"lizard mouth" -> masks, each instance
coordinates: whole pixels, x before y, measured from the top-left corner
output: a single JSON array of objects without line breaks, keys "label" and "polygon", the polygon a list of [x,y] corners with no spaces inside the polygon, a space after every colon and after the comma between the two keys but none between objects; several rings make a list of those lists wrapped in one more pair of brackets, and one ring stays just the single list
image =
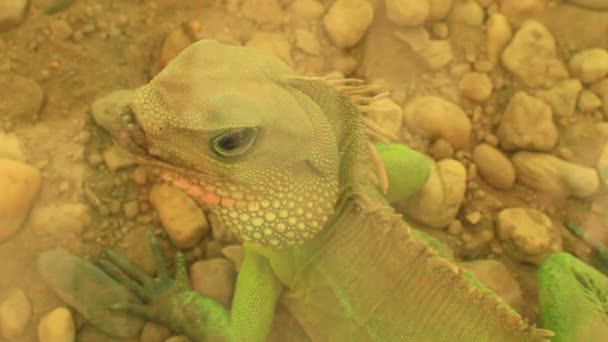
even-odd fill
[{"label": "lizard mouth", "polygon": [[145,134],[141,126],[138,122],[131,108],[129,108],[119,117],[120,123],[120,128],[116,139],[118,144],[128,149],[129,151],[138,156],[142,156],[147,158],[151,157],[147,151],[147,146],[145,138]]}]

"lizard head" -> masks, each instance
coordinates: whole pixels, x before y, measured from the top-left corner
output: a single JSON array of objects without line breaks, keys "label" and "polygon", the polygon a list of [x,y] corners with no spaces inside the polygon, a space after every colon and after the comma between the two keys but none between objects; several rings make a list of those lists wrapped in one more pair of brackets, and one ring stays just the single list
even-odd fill
[{"label": "lizard head", "polygon": [[334,125],[316,101],[290,84],[288,80],[295,76],[293,70],[276,58],[259,51],[223,45],[213,41],[204,40],[189,46],[149,83],[136,90],[130,113],[122,118],[126,126],[116,138],[138,155],[142,161],[161,171],[165,178],[200,202],[208,204],[226,225],[237,233],[245,241],[252,241],[268,246],[285,247],[311,238],[320,231],[333,212],[339,193],[339,174],[340,154]]}]

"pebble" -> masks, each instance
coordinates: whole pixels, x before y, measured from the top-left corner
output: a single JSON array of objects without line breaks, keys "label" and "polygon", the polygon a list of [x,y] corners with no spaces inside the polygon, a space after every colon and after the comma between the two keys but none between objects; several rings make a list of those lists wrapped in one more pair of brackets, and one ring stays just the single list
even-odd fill
[{"label": "pebble", "polygon": [[121,90],[114,91],[94,101],[91,106],[91,115],[96,124],[101,127],[110,132],[114,132],[118,130],[117,125],[119,125],[117,118],[127,109],[133,99],[134,91],[132,90],[123,89]]},{"label": "pebble", "polygon": [[557,81],[568,78],[568,71],[564,63],[560,60],[557,52],[555,40],[548,29],[539,22],[532,20],[527,20],[521,26],[503,52],[502,57],[503,66],[518,77],[529,87],[550,86]]},{"label": "pebble", "polygon": [[406,127],[415,133],[430,139],[442,139],[446,141],[456,150],[464,148],[469,144],[471,131],[471,123],[469,118],[463,110],[457,105],[453,103],[436,96],[425,96],[416,99],[406,105],[404,109],[404,123]]},{"label": "pebble", "polygon": [[430,155],[437,161],[443,159],[451,158],[454,154],[454,150],[450,144],[446,141],[442,139],[438,139],[430,146],[429,151]]},{"label": "pebble", "polygon": [[481,28],[483,24],[484,20],[485,13],[483,9],[476,1],[470,0],[454,0],[450,14],[449,19],[450,23],[455,24],[459,24],[468,26],[473,27]]},{"label": "pebble", "polygon": [[336,0],[325,15],[323,19],[324,26],[330,38],[337,47],[346,49],[355,46],[362,38],[367,31],[372,22],[374,14],[372,5],[366,0]]},{"label": "pebble", "polygon": [[431,227],[441,229],[447,227],[455,218],[461,206],[464,197],[466,185],[466,168],[459,162],[452,159],[445,159],[432,164],[431,173],[427,181],[419,191],[398,205],[403,212],[408,216]]},{"label": "pebble", "polygon": [[495,260],[477,260],[461,263],[461,266],[472,273],[474,277],[494,292],[512,308],[519,312],[524,308],[524,303],[521,289],[517,281],[502,262]]},{"label": "pebble", "polygon": [[244,256],[244,251],[242,245],[231,245],[221,249],[221,254],[233,264],[237,272],[240,271],[241,266]]},{"label": "pebble", "polygon": [[406,0],[385,0],[386,14],[388,19],[395,24],[407,26],[415,26],[423,24],[429,16],[430,12],[430,0],[424,0],[410,1]]},{"label": "pebble", "polygon": [[515,170],[513,165],[509,158],[500,150],[488,144],[478,144],[473,151],[473,160],[477,166],[477,170],[486,183],[498,189],[504,190],[508,190],[512,188],[515,182],[516,176]]},{"label": "pebble", "polygon": [[432,21],[439,21],[445,19],[449,14],[452,7],[453,0],[430,0],[430,9],[428,19]]},{"label": "pebble", "polygon": [[596,10],[608,10],[608,3],[604,0],[565,0],[577,5],[586,8]]},{"label": "pebble", "polygon": [[578,109],[582,112],[587,113],[592,112],[598,109],[602,106],[602,102],[600,98],[593,92],[589,90],[583,89],[580,94],[578,101]]},{"label": "pebble", "polygon": [[463,231],[463,226],[460,220],[455,219],[449,224],[448,229],[448,233],[452,235],[458,235],[462,233]]},{"label": "pebble", "polygon": [[518,152],[511,158],[516,171],[518,181],[524,185],[534,190],[561,197],[565,197],[572,196],[576,198],[585,198],[591,196],[599,190],[600,184],[599,176],[594,168],[587,167],[568,162],[548,154],[527,152]]},{"label": "pebble", "polygon": [[29,225],[32,231],[39,236],[58,237],[64,237],[68,234],[74,236],[82,234],[84,230],[91,222],[90,210],[87,206],[81,203],[54,203],[44,207],[37,207],[32,210],[29,221]]},{"label": "pebble", "polygon": [[190,275],[193,289],[205,297],[213,299],[228,309],[231,305],[236,277],[235,269],[232,263],[227,260],[220,258],[206,260],[196,262],[190,266]]},{"label": "pebble", "polygon": [[272,24],[277,25],[281,23],[284,17],[284,14],[280,4],[277,0],[250,0],[242,2],[241,12],[243,16],[254,21],[259,24]]},{"label": "pebble", "polygon": [[40,320],[37,328],[39,340],[41,342],[71,342],[75,341],[75,335],[76,333],[75,326],[72,314],[68,308],[64,307],[59,307],[44,315]]},{"label": "pebble", "polygon": [[473,224],[477,224],[481,221],[482,217],[481,213],[478,211],[474,211],[474,212],[467,214],[465,217],[468,223]]},{"label": "pebble", "polygon": [[0,196],[0,242],[5,241],[14,235],[21,227],[39,191],[41,180],[41,175],[39,171],[30,166],[17,161],[6,159],[0,159],[0,189],[2,189],[2,196]]},{"label": "pebble", "polygon": [[462,95],[474,101],[479,102],[483,102],[487,101],[492,93],[492,89],[493,87],[491,79],[484,73],[475,72],[471,72],[464,75],[459,84],[459,88]]},{"label": "pebble", "polygon": [[431,25],[431,31],[436,38],[441,39],[447,39],[449,36],[449,26],[444,22],[436,22]]},{"label": "pebble", "polygon": [[163,342],[171,336],[171,331],[165,327],[151,322],[147,322],[144,326],[142,332],[140,336],[140,342]]},{"label": "pebble", "polygon": [[18,25],[24,20],[26,13],[28,5],[28,0],[4,0],[0,2],[0,32],[6,31]]},{"label": "pebble", "polygon": [[581,122],[563,127],[560,131],[560,150],[567,152],[562,156],[565,160],[589,167],[594,167],[602,152],[604,146],[608,141],[608,123],[604,122],[599,122],[581,121]]},{"label": "pebble", "polygon": [[17,136],[13,133],[5,133],[0,130],[0,158],[13,160],[18,161],[24,161],[24,157],[20,142]]},{"label": "pebble", "polygon": [[592,83],[600,80],[608,74],[608,51],[600,48],[595,48],[582,51],[572,56],[569,62],[569,67],[573,76],[580,79],[584,83]]},{"label": "pebble", "polygon": [[43,103],[44,97],[43,90],[37,82],[28,78],[13,74],[0,73],[0,97],[3,101],[0,101],[0,112],[4,118],[15,119],[25,119],[31,121],[37,118]]},{"label": "pebble", "polygon": [[22,289],[13,287],[0,290],[0,335],[6,339],[13,339],[22,335],[32,315],[32,309],[30,301]]},{"label": "pebble", "polygon": [[260,49],[272,54],[291,66],[293,65],[293,59],[291,53],[291,46],[288,39],[282,32],[258,32],[246,43],[246,47]]},{"label": "pebble", "polygon": [[580,93],[583,87],[579,79],[567,79],[569,80],[558,81],[555,85],[548,89],[539,91],[535,93],[535,96],[547,103],[558,117],[565,117],[574,114],[579,96]]},{"label": "pebble", "polygon": [[127,218],[134,219],[139,213],[139,209],[138,202],[136,201],[128,201],[122,205],[122,209],[124,214]]},{"label": "pebble", "polygon": [[180,190],[167,184],[158,184],[152,187],[149,196],[149,200],[152,205],[157,211],[162,224],[173,244],[180,249],[185,249],[193,247],[198,244],[201,238],[207,234],[209,230],[209,225],[205,216],[202,211],[190,197]]},{"label": "pebble", "polygon": [[321,45],[318,39],[313,33],[308,30],[304,29],[298,29],[295,31],[296,37],[296,46],[303,51],[312,55],[319,55],[321,51]]},{"label": "pebble", "polygon": [[503,246],[504,250],[517,260],[526,263],[530,263],[536,265],[540,265],[545,258],[551,254],[562,251],[562,245],[560,232],[553,224],[550,218],[543,213],[535,209],[527,208],[508,208],[500,211],[497,217],[497,231],[499,239],[503,242]]},{"label": "pebble", "polygon": [[346,76],[351,75],[356,69],[358,62],[356,58],[351,55],[343,54],[339,54],[334,56],[333,65],[334,70],[335,70]]},{"label": "pebble", "polygon": [[426,47],[417,52],[418,54],[423,60],[428,68],[433,71],[438,71],[442,69],[448,65],[452,62],[454,58],[452,46],[448,40],[430,40],[426,46]]},{"label": "pebble", "polygon": [[194,42],[196,38],[191,30],[189,30],[187,26],[181,26],[168,33],[162,43],[158,56],[154,62],[151,73],[155,75],[159,72],[184,49]]},{"label": "pebble", "polygon": [[558,131],[553,121],[551,108],[542,101],[523,92],[518,92],[511,99],[497,129],[497,135],[500,140],[502,148],[509,151],[516,150],[549,151],[553,149],[558,141]]},{"label": "pebble", "polygon": [[500,13],[493,13],[486,22],[486,41],[488,60],[494,65],[496,65],[504,49],[512,39],[513,33],[507,17]]},{"label": "pebble", "polygon": [[104,161],[106,165],[112,172],[132,166],[137,164],[135,157],[129,152],[125,149],[119,145],[113,144],[112,146],[103,151],[103,155]]},{"label": "pebble", "polygon": [[315,0],[295,0],[291,6],[291,11],[294,18],[304,20],[315,20],[319,18],[323,14],[324,10],[323,5],[319,2]]},{"label": "pebble", "polygon": [[69,24],[69,23],[64,20],[54,20],[50,22],[49,26],[51,31],[54,38],[60,40],[66,40],[68,39],[72,36],[73,32],[72,28]]},{"label": "pebble", "polygon": [[366,113],[366,116],[376,123],[379,126],[392,135],[397,137],[400,132],[403,120],[403,109],[390,98],[383,98],[369,103],[370,111]]},{"label": "pebble", "polygon": [[500,3],[500,12],[504,14],[509,17],[516,17],[520,16],[527,15],[538,12],[544,9],[546,5],[546,0],[502,0]]},{"label": "pebble", "polygon": [[603,184],[603,185],[608,186],[608,145],[607,143],[604,147],[596,165],[596,169],[598,173]]}]

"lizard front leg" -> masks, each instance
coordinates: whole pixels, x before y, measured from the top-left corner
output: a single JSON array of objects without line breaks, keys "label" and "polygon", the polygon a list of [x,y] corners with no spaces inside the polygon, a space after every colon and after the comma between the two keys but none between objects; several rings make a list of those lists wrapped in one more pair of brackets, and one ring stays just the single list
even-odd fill
[{"label": "lizard front leg", "polygon": [[204,297],[192,289],[188,275],[186,260],[181,252],[176,253],[176,270],[174,280],[169,276],[163,255],[157,240],[151,235],[150,244],[159,275],[155,278],[151,277],[118,252],[106,251],[98,264],[105,272],[130,289],[147,304],[143,305],[124,303],[115,304],[114,309],[126,311],[149,320],[165,325],[174,331],[187,336],[195,341],[223,340],[228,341],[239,340],[264,341],[270,330],[276,303],[280,294],[281,286],[265,258],[257,253],[247,250],[237,280],[235,292],[230,312],[213,300]]}]

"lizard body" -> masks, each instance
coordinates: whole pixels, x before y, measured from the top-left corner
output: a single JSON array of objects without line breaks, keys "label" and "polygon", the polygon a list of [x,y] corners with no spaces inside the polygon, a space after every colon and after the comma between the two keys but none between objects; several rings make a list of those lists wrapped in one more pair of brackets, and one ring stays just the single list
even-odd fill
[{"label": "lizard body", "polygon": [[[184,258],[178,255],[176,280],[171,280],[163,270],[157,280],[151,280],[118,255],[110,253],[105,257],[117,266],[103,268],[148,301],[148,305],[124,304],[117,307],[159,322],[198,341],[218,339],[253,341],[264,341],[269,331],[276,304],[281,299],[313,341],[545,341],[553,333],[528,325],[514,310],[439,251],[428,246],[433,244],[414,231],[392,209],[377,186],[369,181],[368,142],[359,109],[365,106],[365,99],[358,96],[367,89],[315,78],[298,77],[284,62],[258,51],[223,45],[213,41],[200,41],[187,48],[149,83],[137,90],[130,113],[113,133],[116,139],[198,201],[208,204],[219,217],[244,240],[245,255],[237,280],[231,312],[190,290]],[[136,278],[141,286],[125,280],[124,273]],[[160,261],[160,252],[153,240],[153,251]],[[361,100],[359,108],[353,103]]]}]

